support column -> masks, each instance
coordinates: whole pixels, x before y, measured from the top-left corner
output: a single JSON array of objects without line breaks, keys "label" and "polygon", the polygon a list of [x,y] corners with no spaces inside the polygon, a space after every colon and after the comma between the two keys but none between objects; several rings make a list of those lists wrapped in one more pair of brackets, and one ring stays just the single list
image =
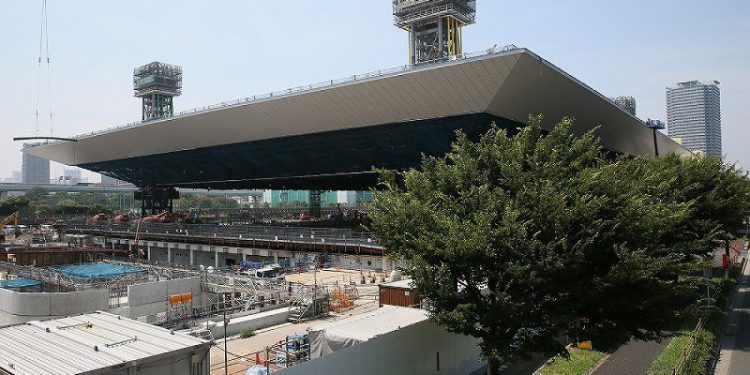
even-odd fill
[{"label": "support column", "polygon": [[133,254],[132,253],[132,243],[129,239],[128,242],[128,249],[129,253]]},{"label": "support column", "polygon": [[152,258],[151,257],[151,246],[147,244],[147,258],[149,262],[150,262]]},{"label": "support column", "polygon": [[214,253],[215,257],[214,268],[217,269],[219,268],[219,250],[215,250]]},{"label": "support column", "polygon": [[111,244],[112,250],[115,250],[115,241],[113,238]]},{"label": "support column", "polygon": [[173,250],[169,243],[166,244],[167,248],[167,262],[171,264],[173,261]]},{"label": "support column", "polygon": [[191,266],[195,265],[194,258],[194,250],[191,246],[189,256],[189,262]]},{"label": "support column", "polygon": [[247,261],[247,254],[243,252],[242,253],[242,261],[245,262]]},{"label": "support column", "polygon": [[278,251],[273,251],[273,255],[274,263],[278,263]]}]

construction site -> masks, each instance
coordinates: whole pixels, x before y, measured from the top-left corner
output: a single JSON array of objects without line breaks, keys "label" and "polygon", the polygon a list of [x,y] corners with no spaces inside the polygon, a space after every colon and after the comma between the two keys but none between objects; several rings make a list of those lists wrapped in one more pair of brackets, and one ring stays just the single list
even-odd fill
[{"label": "construction site", "polygon": [[[141,219],[124,221],[122,216],[111,218],[101,215],[68,220],[73,223],[22,225],[16,212],[3,221],[4,244],[0,257],[0,326],[21,324],[30,321],[54,319],[96,311],[103,311],[215,342],[225,337],[234,338],[252,332],[282,327],[282,331],[294,330],[280,340],[263,341],[259,348],[257,341],[270,334],[260,335],[245,346],[234,350],[229,364],[235,373],[242,373],[257,360],[269,370],[278,369],[309,359],[306,329],[309,325],[378,309],[379,285],[399,279],[400,274],[378,245],[364,233],[350,228],[319,228],[306,221],[305,226],[257,224],[191,224]],[[213,369],[223,368],[223,361],[214,361]]]},{"label": "construction site", "polygon": [[[122,324],[135,330],[153,327],[155,341],[177,335],[194,353],[188,355],[192,374],[385,374],[408,373],[485,374],[477,339],[446,331],[429,320],[429,303],[402,272],[409,267],[392,258],[371,230],[368,208],[322,207],[321,198],[330,192],[364,192],[380,187],[378,169],[402,171],[420,166],[423,156],[440,156],[448,152],[458,130],[474,140],[494,126],[514,133],[533,114],[543,113],[551,119],[573,116],[583,131],[596,127],[604,148],[620,154],[651,155],[655,146],[664,152],[688,152],[673,141],[644,127],[642,122],[594,90],[527,49],[511,45],[464,53],[462,28],[475,22],[475,0],[392,0],[393,24],[408,34],[408,61],[404,65],[176,113],[174,100],[185,91],[182,66],[153,61],[132,70],[134,96],[142,102],[139,122],[72,137],[17,137],[38,142],[23,149],[26,154],[93,171],[134,185],[134,207],[109,214],[63,215],[15,212],[3,219],[0,258],[0,326],[8,326],[8,337],[33,329],[48,333],[64,331],[70,341],[101,326]],[[180,189],[304,190],[307,201],[304,208],[179,209]],[[137,337],[104,344],[110,351],[138,342]],[[0,373],[26,373],[13,366],[0,362]],[[131,360],[127,373],[150,373]],[[13,348],[0,349],[0,358],[13,357]],[[65,322],[55,327],[38,321]]]}]

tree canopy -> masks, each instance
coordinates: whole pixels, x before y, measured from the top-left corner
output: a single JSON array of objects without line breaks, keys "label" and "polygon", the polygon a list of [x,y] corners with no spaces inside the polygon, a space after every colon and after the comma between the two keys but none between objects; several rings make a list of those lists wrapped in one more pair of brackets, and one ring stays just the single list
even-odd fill
[{"label": "tree canopy", "polygon": [[573,120],[565,119],[547,133],[540,125],[541,117],[531,117],[528,125],[511,137],[506,130],[494,127],[475,143],[459,132],[450,152],[443,157],[424,157],[420,169],[406,171],[399,180],[394,172],[382,171],[384,190],[374,196],[373,228],[382,244],[400,261],[428,303],[432,319],[450,330],[480,338],[483,355],[493,363],[535,352],[564,353],[563,336],[591,335],[597,344],[604,345],[633,336],[640,338],[654,338],[695,301],[697,278],[687,277],[696,271],[699,258],[714,250],[717,240],[729,238],[748,213],[750,186],[747,176],[733,166],[725,166],[718,158],[667,156],[657,159],[613,155],[604,151],[593,131],[577,137],[571,131]]}]

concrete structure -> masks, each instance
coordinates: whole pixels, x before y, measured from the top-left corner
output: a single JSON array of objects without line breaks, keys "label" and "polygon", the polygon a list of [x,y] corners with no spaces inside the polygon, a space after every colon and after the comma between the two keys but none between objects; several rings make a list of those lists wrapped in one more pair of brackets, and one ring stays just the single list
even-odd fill
[{"label": "concrete structure", "polygon": [[[337,190],[366,190],[376,185],[378,176],[371,169],[377,167],[401,170],[419,166],[422,154],[441,155],[448,151],[458,129],[475,139],[493,124],[513,131],[527,122],[530,114],[545,114],[544,128],[549,129],[565,115],[577,119],[573,132],[580,134],[598,125],[603,147],[632,155],[653,155],[654,143],[652,131],[643,126],[642,121],[617,107],[613,102],[527,49],[510,47],[464,55],[442,63],[399,67],[243,99],[160,119],[76,137],[77,142],[61,141],[24,149],[26,153],[106,174],[138,185],[164,188],[177,187]],[[661,154],[689,152],[665,135],[656,135]]]},{"label": "concrete structure", "polygon": [[101,175],[101,180],[100,184],[103,185],[107,186],[132,185],[128,183],[106,175]]},{"label": "concrete structure", "polygon": [[[22,172],[21,170],[22,182],[25,184],[42,185],[46,185],[50,183],[50,160],[46,158],[34,155],[24,152],[22,155]],[[34,146],[34,144],[30,144],[24,143],[23,145],[24,149],[30,147]]]},{"label": "concrete structure", "polygon": [[[109,248],[117,248],[135,249],[139,247],[144,251],[148,261],[163,264],[170,264],[186,266],[211,266],[215,268],[222,268],[240,264],[241,261],[272,262],[276,263],[285,262],[291,267],[309,265],[314,254],[291,250],[254,247],[226,246],[200,244],[180,242],[137,240],[124,238],[108,238],[96,236],[92,239],[94,244]],[[351,269],[360,268],[374,270],[391,270],[395,268],[393,261],[382,255],[344,254],[329,253],[327,266]]]},{"label": "concrete structure", "polygon": [[327,375],[350,374],[371,375],[394,374],[436,374],[465,375],[481,369],[486,365],[479,360],[480,352],[477,339],[449,332],[429,321],[427,312],[423,310],[391,306],[386,306],[377,310],[312,328],[310,334],[311,360],[273,373],[281,375]]},{"label": "concrete structure", "polygon": [[710,155],[722,157],[721,122],[720,93],[719,82],[715,81],[707,84],[696,81],[679,82],[676,87],[667,88],[667,101],[668,133],[670,137],[681,139],[682,145],[693,151],[700,151]]},{"label": "concrete structure", "polygon": [[[73,185],[21,183],[0,183],[0,192],[24,192],[36,187],[40,187],[49,192],[80,192],[85,193],[89,192],[96,193],[131,193],[137,190],[135,186],[127,184],[112,186],[97,184]],[[246,195],[256,197],[261,196],[262,192],[255,190],[212,190],[198,189],[182,188],[178,190],[182,193],[199,194],[211,196],[221,196]]]},{"label": "concrete structure", "polygon": [[36,293],[18,292],[6,289],[0,289],[0,326],[21,323],[39,319],[44,320],[52,318],[91,312],[99,310],[107,310],[109,306],[109,290],[101,289],[91,289],[80,291],[47,293],[49,292]]},{"label": "concrete structure", "polygon": [[98,374],[117,375],[208,374],[210,363],[209,355],[210,342],[104,312],[97,312],[46,321],[35,321],[0,329],[0,372],[4,374],[31,375],[58,374]]}]

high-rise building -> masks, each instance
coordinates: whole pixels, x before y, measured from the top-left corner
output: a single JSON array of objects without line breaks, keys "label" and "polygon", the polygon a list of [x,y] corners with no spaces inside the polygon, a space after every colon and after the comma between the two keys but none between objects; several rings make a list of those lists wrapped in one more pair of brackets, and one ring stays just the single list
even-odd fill
[{"label": "high-rise building", "polygon": [[[22,170],[21,174],[23,183],[30,184],[50,184],[50,161],[46,159],[26,153],[22,153]],[[33,146],[31,144],[23,144],[24,148]]]},{"label": "high-rise building", "polygon": [[630,96],[619,96],[614,98],[610,98],[616,105],[625,110],[634,116],[636,115],[636,102],[634,98]]},{"label": "high-rise building", "polygon": [[719,82],[715,81],[708,84],[697,81],[679,82],[676,87],[667,88],[667,101],[668,135],[681,140],[683,146],[693,151],[702,151],[708,155],[722,156],[720,93]]}]

